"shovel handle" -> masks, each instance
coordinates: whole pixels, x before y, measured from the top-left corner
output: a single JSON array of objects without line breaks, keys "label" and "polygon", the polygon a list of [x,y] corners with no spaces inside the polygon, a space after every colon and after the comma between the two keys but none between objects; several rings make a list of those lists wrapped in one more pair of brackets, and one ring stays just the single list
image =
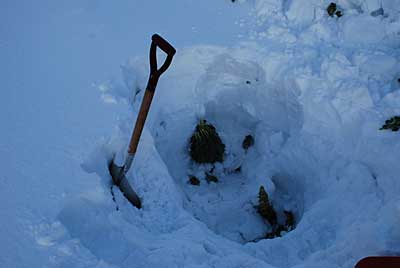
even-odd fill
[{"label": "shovel handle", "polygon": [[[150,49],[150,74],[148,82],[135,125],[131,138],[129,145],[128,152],[129,155],[133,156],[136,152],[139,141],[150,107],[155,91],[158,81],[159,77],[168,69],[176,52],[175,48],[164,39],[157,34],[152,35],[152,41]],[[157,61],[157,57],[156,53],[157,47],[158,47],[168,55],[165,61],[162,66],[158,70]]]},{"label": "shovel handle", "polygon": [[175,48],[159,35],[158,34],[154,34],[152,37],[152,42],[165,52],[167,54],[173,56],[176,52]]},{"label": "shovel handle", "polygon": [[[159,77],[167,70],[171,63],[172,59],[176,52],[175,48],[164,39],[157,34],[152,35],[152,41],[150,49],[150,75],[147,87],[147,89],[154,91],[156,87]],[[167,54],[165,61],[162,66],[158,70],[157,61],[157,47]]]}]

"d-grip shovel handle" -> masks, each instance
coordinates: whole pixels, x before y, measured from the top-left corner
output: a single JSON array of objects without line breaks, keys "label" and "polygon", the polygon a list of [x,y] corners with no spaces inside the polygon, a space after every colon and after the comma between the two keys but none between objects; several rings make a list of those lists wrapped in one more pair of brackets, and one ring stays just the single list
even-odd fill
[{"label": "d-grip shovel handle", "polygon": [[173,56],[176,52],[175,48],[159,35],[158,34],[154,34],[152,37],[152,39],[153,43],[159,47],[167,54]]},{"label": "d-grip shovel handle", "polygon": [[[133,155],[135,154],[148,112],[151,104],[158,81],[159,77],[167,70],[171,63],[174,55],[177,51],[167,41],[157,34],[152,35],[152,41],[150,49],[150,74],[147,86],[136,122],[134,130],[132,134],[128,150],[128,156],[125,167],[125,171],[127,172],[132,162]],[[157,57],[156,52],[158,46],[163,51],[168,55],[166,59],[162,66],[158,70],[157,61]]]},{"label": "d-grip shovel handle", "polygon": [[[166,71],[170,65],[173,57],[176,52],[175,48],[164,39],[157,34],[152,35],[152,41],[150,51],[150,75],[147,87],[147,89],[151,90],[155,90],[158,80],[162,73]],[[168,55],[166,59],[162,66],[158,70],[157,61],[157,54],[156,52],[158,46],[163,51]]]}]

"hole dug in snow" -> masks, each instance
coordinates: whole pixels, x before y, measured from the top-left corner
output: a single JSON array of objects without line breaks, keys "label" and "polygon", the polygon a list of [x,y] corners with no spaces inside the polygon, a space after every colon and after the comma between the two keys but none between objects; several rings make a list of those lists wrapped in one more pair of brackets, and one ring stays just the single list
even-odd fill
[{"label": "hole dug in snow", "polygon": [[[257,63],[239,62],[227,56],[220,56],[209,68],[203,77],[198,80],[195,94],[196,105],[179,107],[174,111],[170,110],[159,114],[163,116],[156,120],[153,132],[157,148],[182,194],[184,208],[216,234],[240,243],[252,242],[281,235],[293,229],[299,216],[296,202],[280,179],[271,179],[272,175],[271,148],[267,148],[273,134],[282,133],[282,139],[279,144],[284,143],[293,126],[301,125],[301,114],[298,110],[295,98],[288,100],[291,95],[286,91],[266,85],[264,71]],[[262,185],[270,197],[269,201],[276,213],[276,222],[271,223],[259,213],[259,192]],[[195,139],[198,144],[198,148],[192,144]],[[279,152],[279,147],[273,149]]]},{"label": "hole dug in snow", "polygon": [[[205,121],[200,119],[188,143],[190,159],[186,176],[186,183],[181,186],[186,198],[185,207],[194,217],[203,222],[216,233],[234,241],[244,243],[259,237],[264,233],[268,231],[268,227],[256,209],[257,192],[254,187],[246,177],[246,156],[252,152],[254,148],[249,145],[245,150],[242,145],[246,136],[250,136],[252,130],[237,126],[237,132],[226,134],[230,124],[216,127],[211,123],[206,123],[213,132],[200,134]],[[224,123],[228,123],[229,119],[225,118]],[[237,141],[232,144],[231,140]],[[197,146],[202,148],[198,150]]]},{"label": "hole dug in snow", "polygon": [[[290,231],[294,228],[298,217],[297,202],[291,199],[291,192],[283,182],[286,178],[276,176],[271,179],[265,168],[259,171],[259,163],[265,159],[259,150],[265,142],[257,140],[260,136],[259,121],[239,104],[219,102],[218,103],[207,103],[205,107],[204,119],[200,119],[192,128],[187,139],[186,137],[183,151],[174,149],[164,142],[157,143],[168,166],[183,194],[185,209],[215,233],[240,243],[254,242],[264,239],[269,239],[281,236]],[[269,194],[269,203],[276,216],[276,221],[269,221],[262,213],[264,204],[260,203],[259,192],[262,186]],[[171,161],[172,155],[181,154],[181,162]],[[170,125],[171,129],[176,127]],[[169,149],[165,150],[166,145]]]},{"label": "hole dug in snow", "polygon": [[[224,150],[225,146],[221,141],[217,130],[212,124],[202,119],[197,125],[188,145],[191,158],[187,175],[187,183],[182,185],[182,189],[186,197],[185,208],[216,233],[239,243],[256,242],[262,239],[270,239],[282,236],[295,228],[298,211],[298,203],[291,198],[291,193],[283,182],[289,179],[283,176],[274,176],[271,181],[264,177],[259,180],[252,178],[248,170],[253,168],[253,163],[261,157],[254,148],[255,140],[252,134],[243,135],[243,133],[253,133],[255,129],[243,127],[240,123],[236,126],[229,118],[225,118],[224,123],[231,123],[224,126],[231,126],[236,130],[233,134],[230,130],[230,140],[222,127],[221,132],[222,140],[226,142],[227,151],[222,151],[223,157],[217,148]],[[197,155],[193,153],[194,143],[208,150],[196,150]],[[207,134],[200,131],[206,124],[212,131]],[[264,184],[273,194],[271,199],[265,189]],[[232,145],[231,140],[236,141]]]}]

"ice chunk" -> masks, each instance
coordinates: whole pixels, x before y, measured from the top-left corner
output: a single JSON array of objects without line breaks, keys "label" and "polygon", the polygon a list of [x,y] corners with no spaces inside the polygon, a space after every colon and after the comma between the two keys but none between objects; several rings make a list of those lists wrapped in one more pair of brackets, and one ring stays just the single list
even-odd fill
[{"label": "ice chunk", "polygon": [[297,1],[292,1],[292,3],[287,13],[286,14],[289,20],[293,21],[299,25],[301,26],[305,26],[310,24],[315,19],[316,5],[318,1],[314,0],[299,0]]},{"label": "ice chunk", "polygon": [[354,17],[351,17],[345,21],[343,28],[343,39],[348,42],[360,44],[373,44],[378,43],[384,39],[385,35],[385,28],[379,19],[369,16],[358,16]]},{"label": "ice chunk", "polygon": [[396,70],[397,64],[398,66],[397,60],[393,57],[389,55],[383,54],[374,54],[376,55],[367,56],[360,59],[359,63],[360,69],[364,72],[375,74],[387,75],[388,74],[393,76]]}]

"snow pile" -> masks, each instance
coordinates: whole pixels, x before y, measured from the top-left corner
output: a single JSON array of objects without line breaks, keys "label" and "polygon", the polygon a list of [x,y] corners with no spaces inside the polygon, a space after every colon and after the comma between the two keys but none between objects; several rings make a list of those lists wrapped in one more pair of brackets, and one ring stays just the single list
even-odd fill
[{"label": "snow pile", "polygon": [[[400,198],[399,164],[400,146],[398,133],[378,130],[387,118],[400,114],[399,52],[400,30],[398,1],[337,1],[345,14],[339,18],[331,18],[325,13],[330,1],[312,0],[283,1],[256,0],[254,10],[255,18],[251,41],[232,47],[200,46],[178,50],[172,66],[161,79],[152,106],[133,166],[128,175],[132,184],[143,199],[143,210],[134,209],[116,190],[116,203],[111,198],[107,161],[118,150],[117,160],[121,162],[144,91],[148,69],[147,58],[138,58],[127,63],[122,67],[125,87],[112,85],[102,88],[104,100],[126,106],[126,117],[121,118],[113,136],[100,144],[82,166],[86,171],[96,173],[101,179],[98,188],[72,201],[60,213],[58,219],[61,223],[52,226],[50,235],[58,242],[48,246],[52,253],[51,265],[64,267],[220,267],[353,267],[357,260],[367,255],[400,254]],[[219,183],[207,183],[203,176],[212,166],[194,164],[189,158],[188,140],[200,118],[213,123],[226,146],[226,161],[215,165],[214,172],[219,179]],[[263,184],[277,210],[293,210],[298,227],[276,239],[260,239],[272,228],[256,213],[257,193]],[[246,151],[241,147],[243,139],[248,133],[254,137],[255,145]],[[196,175],[201,181],[199,186],[188,185],[188,175]],[[240,166],[241,172],[234,172]]]}]

